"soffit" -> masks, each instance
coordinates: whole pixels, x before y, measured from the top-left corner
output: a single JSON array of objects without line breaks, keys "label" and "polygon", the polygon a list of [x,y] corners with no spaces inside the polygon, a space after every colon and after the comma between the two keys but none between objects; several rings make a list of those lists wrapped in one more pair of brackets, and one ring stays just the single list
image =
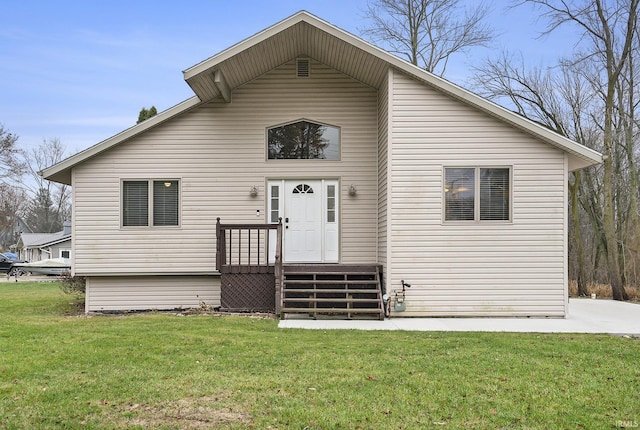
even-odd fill
[{"label": "soffit", "polygon": [[365,84],[378,89],[386,76],[388,63],[364,50],[304,21],[300,21],[232,55],[224,55],[228,50],[201,63],[184,72],[186,81],[201,100],[208,101],[222,98],[221,92],[214,83],[214,71],[221,71],[232,90],[295,58],[308,57],[325,64]]}]

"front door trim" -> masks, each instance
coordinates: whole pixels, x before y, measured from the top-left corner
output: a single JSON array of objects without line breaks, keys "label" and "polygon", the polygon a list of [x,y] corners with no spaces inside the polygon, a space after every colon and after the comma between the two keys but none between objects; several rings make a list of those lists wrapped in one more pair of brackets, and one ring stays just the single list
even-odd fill
[{"label": "front door trim", "polygon": [[[338,179],[320,178],[288,179],[271,179],[267,181],[267,222],[276,224],[281,216],[284,228],[283,237],[283,262],[288,263],[335,263],[339,262],[340,188]],[[307,210],[306,206],[295,205],[312,205],[306,215],[309,219],[306,227],[308,238],[301,238],[300,231],[296,231],[286,228],[291,227],[300,229],[300,224],[296,225],[293,216],[301,216],[301,211]],[[306,244],[320,249],[302,251],[293,249]],[[309,189],[313,189],[313,195],[305,196],[304,191]],[[314,233],[313,228],[313,222],[317,222],[318,231]],[[275,243],[269,244],[275,251]],[[293,210],[299,212],[294,215]],[[321,201],[314,200],[315,197]]]}]

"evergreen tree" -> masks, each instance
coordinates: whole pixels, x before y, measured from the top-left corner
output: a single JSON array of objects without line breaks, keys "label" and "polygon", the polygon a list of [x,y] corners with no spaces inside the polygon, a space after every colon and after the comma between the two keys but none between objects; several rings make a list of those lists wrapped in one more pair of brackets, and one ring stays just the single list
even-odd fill
[{"label": "evergreen tree", "polygon": [[150,106],[152,107],[148,109],[145,107],[143,107],[140,112],[139,115],[137,123],[138,124],[156,115],[157,115],[157,110],[155,106]]},{"label": "evergreen tree", "polygon": [[14,179],[25,171],[25,165],[19,158],[19,151],[16,145],[18,139],[17,135],[11,133],[0,124],[0,180],[9,179],[9,180]]}]

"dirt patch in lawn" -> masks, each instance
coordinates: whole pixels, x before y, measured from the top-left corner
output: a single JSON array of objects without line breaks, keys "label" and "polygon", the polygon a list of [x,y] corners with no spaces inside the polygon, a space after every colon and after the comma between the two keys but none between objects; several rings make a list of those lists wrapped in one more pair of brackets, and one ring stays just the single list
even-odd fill
[{"label": "dirt patch in lawn", "polygon": [[63,310],[63,314],[66,316],[81,316],[85,314],[85,301],[73,301],[67,303],[67,306]]},{"label": "dirt patch in lawn", "polygon": [[157,404],[129,404],[115,407],[118,417],[114,417],[114,424],[127,428],[137,426],[145,428],[152,428],[165,427],[185,429],[206,429],[224,427],[234,424],[249,425],[252,416],[242,410],[241,406],[231,408],[220,406],[218,397],[202,397],[200,398],[189,398]]}]

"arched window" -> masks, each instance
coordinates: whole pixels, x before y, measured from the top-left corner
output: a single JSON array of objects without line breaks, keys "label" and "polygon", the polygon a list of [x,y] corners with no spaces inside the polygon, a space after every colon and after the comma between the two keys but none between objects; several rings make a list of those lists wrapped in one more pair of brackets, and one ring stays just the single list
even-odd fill
[{"label": "arched window", "polygon": [[340,160],[340,130],[338,127],[302,120],[280,126],[269,128],[267,133],[268,147],[268,159],[309,159]]},{"label": "arched window", "polygon": [[312,187],[306,184],[298,184],[293,190],[293,194],[313,194],[314,192]]}]

